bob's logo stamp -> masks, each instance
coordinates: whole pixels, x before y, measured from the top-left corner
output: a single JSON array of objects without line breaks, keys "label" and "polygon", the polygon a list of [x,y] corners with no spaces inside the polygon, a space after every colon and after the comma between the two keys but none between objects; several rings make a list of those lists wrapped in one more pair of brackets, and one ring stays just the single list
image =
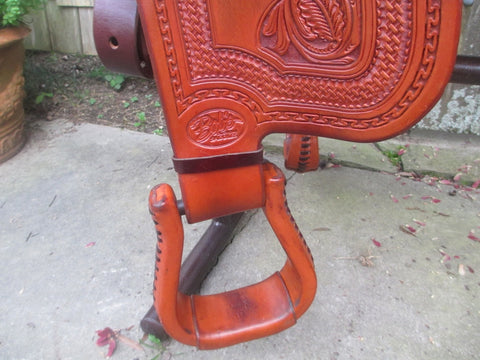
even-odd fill
[{"label": "bob's logo stamp", "polygon": [[239,139],[243,134],[246,128],[244,119],[237,113],[233,111],[224,109],[220,110],[216,109],[211,111],[203,112],[188,122],[187,129],[187,134],[192,141],[200,145],[210,147],[215,147],[224,146],[232,143]]}]

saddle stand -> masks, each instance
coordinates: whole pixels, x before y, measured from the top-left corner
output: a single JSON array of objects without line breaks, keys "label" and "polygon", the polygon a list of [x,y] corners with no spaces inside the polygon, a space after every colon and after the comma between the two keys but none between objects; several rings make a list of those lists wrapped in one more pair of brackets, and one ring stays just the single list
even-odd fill
[{"label": "saddle stand", "polygon": [[[159,334],[160,325],[172,337],[181,342],[204,349],[218,348],[273,334],[292,326],[312,303],[316,290],[316,278],[312,256],[285,202],[285,179],[280,169],[263,159],[262,138],[271,133],[288,133],[285,143],[286,166],[303,172],[318,167],[318,136],[361,142],[373,142],[396,136],[417,123],[438,100],[450,78],[455,63],[461,16],[461,0],[137,0],[97,0],[94,21],[97,49],[106,66],[118,71],[156,78],[173,150],[173,163],[179,179],[182,201],[177,200],[170,185],[162,184],[151,190],[149,205],[158,238],[154,286],[154,307],[142,322],[147,331]],[[261,207],[288,257],[284,267],[262,282],[236,290],[208,296],[195,295],[201,281],[231,238],[241,212]],[[209,229],[185,264],[181,266],[183,239],[182,214],[191,223],[214,219]]]}]

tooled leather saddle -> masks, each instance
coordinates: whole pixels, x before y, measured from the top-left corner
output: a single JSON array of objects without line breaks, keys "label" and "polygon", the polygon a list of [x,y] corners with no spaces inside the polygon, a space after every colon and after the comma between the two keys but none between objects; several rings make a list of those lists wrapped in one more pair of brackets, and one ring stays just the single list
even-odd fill
[{"label": "tooled leather saddle", "polygon": [[[236,290],[208,296],[188,295],[178,290],[183,244],[183,228],[176,198],[170,186],[162,183],[151,191],[149,205],[158,236],[154,291],[154,304],[161,323],[169,335],[181,342],[207,349],[222,347],[276,333],[294,324],[312,303],[316,290],[316,278],[312,256],[287,207],[284,192],[285,179],[279,168],[264,160],[261,141],[269,133],[289,133],[285,145],[286,166],[302,171],[316,168],[319,153],[304,150],[316,147],[316,136],[362,142],[372,142],[392,137],[408,129],[421,119],[438,100],[450,78],[455,61],[460,28],[461,0],[153,0],[115,1],[103,0],[98,7],[115,16],[95,21],[103,30],[96,40],[101,59],[114,70],[150,77],[152,69],[158,86],[173,150],[173,165],[178,174],[185,216],[192,223],[262,207],[288,258],[283,268],[262,282]],[[128,46],[122,46],[122,38],[128,38]]]}]

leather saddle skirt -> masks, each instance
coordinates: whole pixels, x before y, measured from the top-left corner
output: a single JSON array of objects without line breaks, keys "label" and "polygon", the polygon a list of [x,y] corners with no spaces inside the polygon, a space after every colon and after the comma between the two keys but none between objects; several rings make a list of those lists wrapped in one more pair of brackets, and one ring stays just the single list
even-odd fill
[{"label": "leather saddle skirt", "polygon": [[[439,99],[449,79],[455,62],[461,14],[461,0],[264,0],[247,1],[231,0],[138,0],[139,11],[147,46],[165,113],[188,218],[194,222],[231,212],[242,211],[250,200],[246,199],[243,204],[225,199],[230,209],[220,209],[216,199],[202,198],[202,205],[190,201],[190,196],[208,188],[222,189],[226,185],[225,193],[233,193],[227,178],[220,184],[207,180],[191,184],[190,174],[203,172],[208,179],[211,168],[218,170],[239,163],[241,168],[260,150],[262,137],[274,132],[306,134],[360,142],[373,142],[392,137],[408,129],[421,119]],[[250,177],[242,169],[239,173],[244,178]]]}]

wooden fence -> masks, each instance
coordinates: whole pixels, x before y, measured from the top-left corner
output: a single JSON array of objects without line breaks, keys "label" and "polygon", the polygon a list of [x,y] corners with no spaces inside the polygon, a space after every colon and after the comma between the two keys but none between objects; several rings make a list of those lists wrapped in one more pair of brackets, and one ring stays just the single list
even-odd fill
[{"label": "wooden fence", "polygon": [[49,0],[44,9],[30,15],[29,25],[33,31],[26,40],[25,45],[27,49],[31,49],[60,52],[63,53],[74,53],[91,55],[96,54],[93,36],[93,10],[94,0]]}]

